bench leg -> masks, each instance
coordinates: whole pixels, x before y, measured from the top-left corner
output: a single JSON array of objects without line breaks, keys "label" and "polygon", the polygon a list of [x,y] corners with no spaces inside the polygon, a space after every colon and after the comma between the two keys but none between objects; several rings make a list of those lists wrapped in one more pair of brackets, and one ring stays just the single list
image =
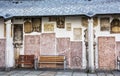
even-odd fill
[{"label": "bench leg", "polygon": [[66,65],[67,67],[66,63],[66,59],[64,62],[64,70],[66,70]]},{"label": "bench leg", "polygon": [[119,71],[120,69],[120,62],[117,62],[117,67]]},{"label": "bench leg", "polygon": [[39,59],[35,58],[34,63],[34,69],[37,70],[38,64],[37,66],[38,60]]}]

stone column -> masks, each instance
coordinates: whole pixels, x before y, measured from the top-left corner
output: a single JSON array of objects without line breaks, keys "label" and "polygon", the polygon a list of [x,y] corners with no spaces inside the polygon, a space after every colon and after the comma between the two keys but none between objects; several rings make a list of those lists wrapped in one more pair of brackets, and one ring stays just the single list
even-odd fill
[{"label": "stone column", "polygon": [[88,21],[89,25],[88,23],[88,59],[89,63],[88,61],[89,67],[88,68],[90,72],[94,72],[94,47],[93,46],[94,42],[93,29],[93,18],[90,18]]},{"label": "stone column", "polygon": [[13,53],[13,48],[12,44],[11,31],[11,23],[12,25],[11,20],[9,20],[5,22],[6,26],[6,50],[5,55],[6,53],[5,57],[6,61],[6,69],[7,69],[13,66],[13,58],[14,60],[13,56],[14,58]]}]

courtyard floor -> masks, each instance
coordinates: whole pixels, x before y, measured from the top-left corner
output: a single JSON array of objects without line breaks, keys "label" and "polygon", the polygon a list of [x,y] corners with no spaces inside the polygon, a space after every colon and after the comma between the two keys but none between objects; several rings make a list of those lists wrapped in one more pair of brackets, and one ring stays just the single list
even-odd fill
[{"label": "courtyard floor", "polygon": [[13,70],[11,71],[0,71],[0,76],[120,76],[120,71],[98,71],[94,73],[86,73],[83,71],[79,71],[65,70],[66,71],[62,70]]}]

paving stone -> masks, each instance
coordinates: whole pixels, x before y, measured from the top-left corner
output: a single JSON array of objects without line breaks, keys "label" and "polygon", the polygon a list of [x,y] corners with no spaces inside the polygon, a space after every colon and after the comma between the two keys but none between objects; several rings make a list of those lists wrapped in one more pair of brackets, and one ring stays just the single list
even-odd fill
[{"label": "paving stone", "polygon": [[0,75],[3,75],[7,72],[0,72]]},{"label": "paving stone", "polygon": [[106,76],[115,76],[111,73],[106,73]]},{"label": "paving stone", "polygon": [[38,76],[55,76],[56,72],[49,71],[45,71],[43,72]]},{"label": "paving stone", "polygon": [[114,76],[120,76],[120,71],[114,71],[112,72]]},{"label": "paving stone", "polygon": [[96,72],[95,74],[92,74],[88,73],[88,76],[97,76]]},{"label": "paving stone", "polygon": [[30,72],[24,75],[25,76],[37,76],[43,72],[41,71],[30,71]]},{"label": "paving stone", "polygon": [[43,72],[41,71],[31,71],[27,74],[36,75],[38,75]]},{"label": "paving stone", "polygon": [[72,76],[72,72],[58,72],[57,71],[56,76],[61,76],[59,75],[66,76]]},{"label": "paving stone", "polygon": [[11,76],[24,76],[24,74],[21,74],[18,73],[10,75]]},{"label": "paving stone", "polygon": [[26,76],[39,76],[37,75],[33,75],[27,74],[29,75],[23,75]]},{"label": "paving stone", "polygon": [[97,73],[98,76],[106,76],[105,73]]},{"label": "paving stone", "polygon": [[18,71],[9,71],[11,72],[6,72],[6,75],[10,76],[10,75],[20,72]]},{"label": "paving stone", "polygon": [[10,75],[11,76],[23,76],[31,71],[16,71],[15,73]]},{"label": "paving stone", "polygon": [[1,76],[9,76],[7,75],[0,75]]},{"label": "paving stone", "polygon": [[87,76],[87,73],[81,72],[75,72],[74,71],[73,76]]}]

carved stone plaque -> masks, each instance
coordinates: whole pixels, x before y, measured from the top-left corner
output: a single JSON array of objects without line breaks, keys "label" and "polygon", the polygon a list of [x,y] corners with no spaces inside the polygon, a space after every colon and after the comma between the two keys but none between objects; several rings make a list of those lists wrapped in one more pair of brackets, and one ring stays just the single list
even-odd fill
[{"label": "carved stone plaque", "polygon": [[15,47],[21,47],[17,45],[22,45],[23,37],[23,25],[21,24],[15,24],[14,27],[14,38],[13,36],[14,44]]},{"label": "carved stone plaque", "polygon": [[57,23],[57,28],[64,28],[65,26],[65,17],[57,17],[57,21],[56,19]]},{"label": "carved stone plaque", "polygon": [[74,28],[73,31],[74,36],[74,40],[81,40],[82,38],[82,28]]},{"label": "carved stone plaque", "polygon": [[111,23],[111,33],[120,33],[120,20],[118,19],[113,19]]},{"label": "carved stone plaque", "polygon": [[32,21],[32,31],[37,32],[41,32],[41,18],[33,18]]},{"label": "carved stone plaque", "polygon": [[103,31],[109,31],[110,27],[110,19],[107,17],[103,18],[101,18],[100,21],[100,27],[101,25],[100,30]]},{"label": "carved stone plaque", "polygon": [[99,18],[95,17],[93,19],[93,25],[94,27],[98,25],[98,19]]},{"label": "carved stone plaque", "polygon": [[88,27],[88,18],[86,17],[82,17],[81,23],[82,21],[82,26],[87,27]]},{"label": "carved stone plaque", "polygon": [[29,33],[32,32],[32,23],[30,21],[26,21],[24,24],[24,31],[25,33]]},{"label": "carved stone plaque", "polygon": [[67,31],[71,31],[71,23],[66,23],[66,29]]},{"label": "carved stone plaque", "polygon": [[55,23],[47,22],[49,23],[45,23],[44,26],[44,32],[54,32]]}]

